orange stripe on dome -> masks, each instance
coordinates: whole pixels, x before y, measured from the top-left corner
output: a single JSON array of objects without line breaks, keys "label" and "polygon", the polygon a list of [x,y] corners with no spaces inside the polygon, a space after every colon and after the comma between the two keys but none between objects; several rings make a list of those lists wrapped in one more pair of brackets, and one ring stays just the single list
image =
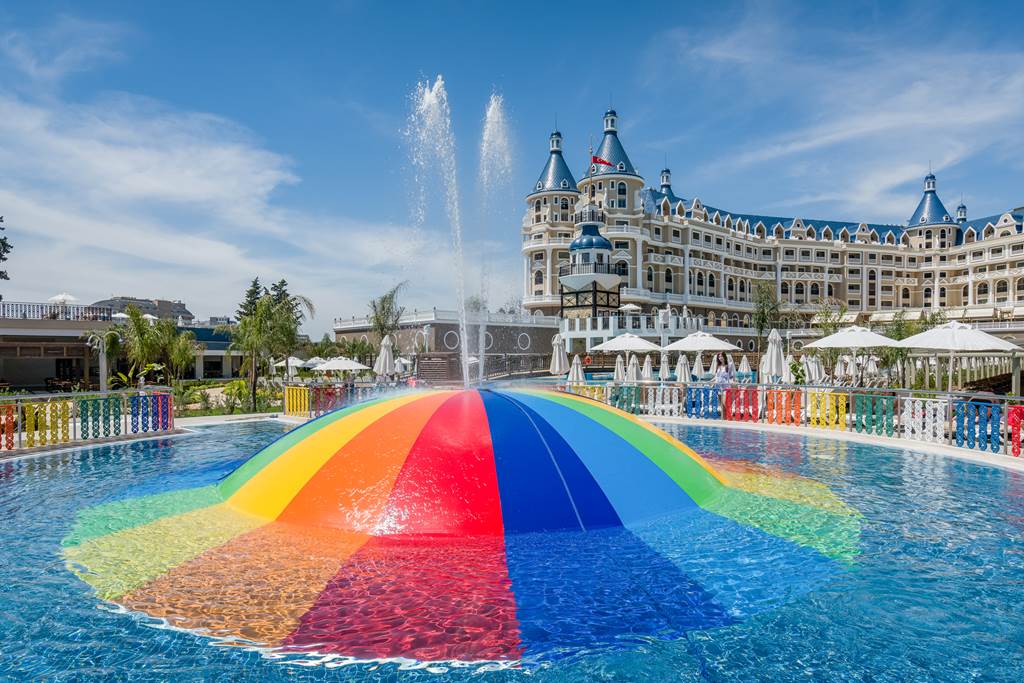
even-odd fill
[{"label": "orange stripe on dome", "polygon": [[227,503],[231,506],[270,520],[276,519],[325,464],[349,443],[356,439],[374,423],[407,405],[434,400],[439,396],[446,397],[446,392],[403,396],[368,407],[344,418],[327,424],[294,445],[266,465],[228,498]]},{"label": "orange stripe on dome", "polygon": [[280,521],[317,526],[328,526],[351,531],[371,533],[378,528],[392,490],[410,451],[427,422],[443,404],[458,393],[449,391],[432,394],[404,404],[358,431],[339,449],[332,449],[315,473],[294,496],[277,517]]},{"label": "orange stripe on dome", "polygon": [[273,522],[235,538],[178,566],[125,596],[120,602],[127,608],[165,619],[173,626],[189,629],[204,629],[213,637],[239,638],[274,647],[298,627],[300,618],[315,604],[319,596],[337,572],[370,539],[367,535],[326,528],[311,528]]}]

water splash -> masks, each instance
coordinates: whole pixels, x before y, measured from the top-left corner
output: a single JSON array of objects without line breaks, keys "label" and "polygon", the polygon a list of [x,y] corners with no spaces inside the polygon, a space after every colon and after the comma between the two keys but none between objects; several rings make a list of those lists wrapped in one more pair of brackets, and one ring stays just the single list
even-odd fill
[{"label": "water splash", "polygon": [[463,382],[469,386],[469,357],[465,294],[465,271],[462,223],[460,209],[455,152],[455,138],[451,123],[451,113],[443,76],[439,75],[433,82],[425,81],[418,83],[412,97],[412,106],[406,135],[410,144],[417,188],[417,202],[416,219],[421,223],[425,219],[428,182],[436,176],[444,187],[445,207],[450,226],[453,257],[456,280],[456,297],[459,322],[460,354]]},{"label": "water splash", "polygon": [[[479,180],[481,188],[481,241],[486,244],[490,231],[489,221],[496,215],[495,208],[502,189],[510,185],[512,172],[512,157],[508,123],[502,95],[492,92],[486,108],[480,150]],[[486,327],[488,312],[489,259],[485,248],[481,254],[480,284],[479,295],[481,306],[478,330],[478,379],[482,383],[485,378]]]}]

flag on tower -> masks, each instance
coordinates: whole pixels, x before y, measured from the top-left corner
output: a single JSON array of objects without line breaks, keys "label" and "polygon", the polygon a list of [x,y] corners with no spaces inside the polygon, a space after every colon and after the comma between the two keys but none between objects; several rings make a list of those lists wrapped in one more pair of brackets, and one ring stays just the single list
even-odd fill
[{"label": "flag on tower", "polygon": [[609,166],[615,166],[612,163],[596,155],[592,155],[592,164],[597,164]]}]

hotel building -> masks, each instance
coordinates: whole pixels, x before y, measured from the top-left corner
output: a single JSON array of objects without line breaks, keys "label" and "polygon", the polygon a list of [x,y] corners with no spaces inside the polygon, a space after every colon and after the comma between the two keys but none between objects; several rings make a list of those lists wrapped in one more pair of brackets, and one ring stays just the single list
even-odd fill
[{"label": "hotel building", "polygon": [[950,213],[938,196],[935,175],[926,175],[921,200],[904,225],[737,213],[675,194],[669,169],[661,170],[658,188],[648,187],[619,141],[617,113],[611,109],[604,115],[604,134],[594,160],[577,182],[564,158],[560,132],[551,134],[548,160],[526,200],[522,237],[524,307],[534,315],[562,317],[561,329],[574,350],[586,349],[625,330],[665,341],[703,328],[747,348],[755,348],[751,320],[754,292],[759,283],[770,283],[784,309],[809,321],[827,299],[846,302],[848,323],[885,324],[902,309],[910,320],[940,308],[948,318],[979,324],[1012,338],[1014,331],[1024,333],[1024,207],[973,219],[963,204]]}]

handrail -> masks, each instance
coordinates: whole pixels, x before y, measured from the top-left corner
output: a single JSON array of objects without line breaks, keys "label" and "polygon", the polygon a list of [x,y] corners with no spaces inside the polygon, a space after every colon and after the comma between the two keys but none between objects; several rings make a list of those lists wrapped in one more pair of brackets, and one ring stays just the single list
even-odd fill
[{"label": "handrail", "polygon": [[21,302],[1,301],[0,306],[0,319],[52,320],[75,321],[111,321],[114,309],[104,306],[92,306],[88,305],[33,302]]},{"label": "handrail", "polygon": [[820,385],[715,383],[639,382],[635,383],[595,383],[558,385],[560,390],[589,397],[628,411],[653,417],[665,416],[749,422],[874,434],[914,441],[924,441],[1018,457],[1024,445],[1024,398],[976,392],[957,392]]}]

